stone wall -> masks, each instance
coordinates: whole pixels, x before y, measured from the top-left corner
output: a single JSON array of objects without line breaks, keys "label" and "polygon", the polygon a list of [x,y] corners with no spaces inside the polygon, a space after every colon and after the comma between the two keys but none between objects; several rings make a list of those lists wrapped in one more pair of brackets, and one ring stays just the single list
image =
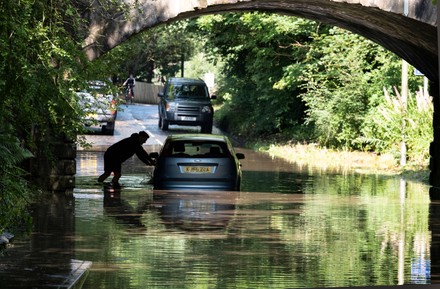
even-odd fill
[{"label": "stone wall", "polygon": [[76,162],[76,143],[73,141],[61,138],[57,139],[53,138],[48,141],[48,147],[50,147],[50,152],[46,151],[49,148],[43,149],[39,149],[35,154],[35,158],[32,158],[30,163],[31,181],[46,191],[58,191],[63,192],[67,190],[73,190],[75,186]]}]

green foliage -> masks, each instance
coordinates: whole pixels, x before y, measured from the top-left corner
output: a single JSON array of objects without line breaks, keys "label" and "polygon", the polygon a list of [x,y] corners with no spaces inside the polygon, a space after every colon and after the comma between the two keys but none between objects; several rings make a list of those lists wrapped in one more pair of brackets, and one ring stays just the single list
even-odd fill
[{"label": "green foliage", "polygon": [[389,82],[395,82],[396,70],[394,64],[397,59],[394,55],[360,36],[352,34],[337,28],[333,28],[327,33],[314,35],[314,40],[311,44],[307,56],[307,60],[302,67],[303,75],[299,77],[302,81],[303,92],[300,97],[307,103],[307,123],[313,127],[314,135],[320,144],[332,147],[338,147],[362,149],[363,144],[359,141],[360,130],[371,105],[374,105],[375,100],[382,92],[382,86],[389,86]]},{"label": "green foliage", "polygon": [[112,50],[100,60],[113,64],[111,71],[114,74],[125,80],[129,73],[133,74],[139,79],[150,81],[157,75],[170,76],[175,76],[180,69],[182,57],[186,60],[190,59],[193,55],[195,45],[190,36],[185,33],[185,28],[187,24],[184,20],[171,24],[157,27],[136,36]]},{"label": "green foliage", "polygon": [[[263,13],[209,15],[190,22],[188,30],[206,39],[205,52],[214,59],[218,57],[224,61],[222,81],[219,86],[218,93],[224,102],[221,110],[216,113],[216,119],[223,129],[250,139],[275,139],[315,141],[322,146],[352,150],[368,150],[382,152],[391,150],[395,145],[396,138],[389,138],[385,133],[374,135],[377,127],[385,127],[396,135],[400,135],[400,131],[391,123],[385,121],[378,125],[380,110],[387,105],[383,92],[400,83],[401,73],[401,60],[389,51],[362,37],[339,28],[325,26],[315,22],[297,18]],[[432,133],[426,126],[415,121],[426,117],[420,117],[418,110],[408,109],[408,127],[419,128],[406,131],[412,160],[417,154],[426,160],[426,152]],[[409,78],[409,91],[416,91],[422,79],[411,74]],[[416,141],[422,137],[424,141]]]},{"label": "green foliage", "polygon": [[372,108],[368,118],[369,122],[363,127],[363,134],[371,146],[378,152],[392,152],[398,157],[400,153],[400,149],[399,145],[402,140],[407,144],[407,154],[410,162],[418,164],[425,164],[429,157],[429,146],[433,136],[433,128],[432,123],[433,107],[432,98],[421,89],[413,95],[409,95],[406,105],[399,93],[395,88],[395,96],[390,95],[388,91],[384,89],[384,101],[376,107]]},{"label": "green foliage", "polygon": [[[78,60],[82,59],[78,45],[71,38],[66,30],[66,26],[72,27],[76,23],[66,23],[62,16],[65,10],[74,9],[64,1],[52,1],[50,5],[42,1],[2,1],[1,7],[2,14],[0,18],[1,25],[0,36],[0,51],[2,51],[2,57],[0,61],[2,82],[0,83],[1,99],[0,110],[3,123],[9,123],[20,137],[27,137],[32,136],[31,129],[37,126],[42,135],[55,133],[66,134],[71,137],[75,136],[77,126],[73,122],[78,119],[71,106],[75,101],[71,88],[77,87],[78,75],[82,68]],[[27,139],[30,146],[35,140]]]},{"label": "green foliage", "polygon": [[[432,128],[429,128],[432,117],[432,110],[427,109],[422,111],[416,108],[423,102],[423,107],[429,107],[429,97],[409,98],[407,115],[403,117],[400,111],[396,115],[396,108],[391,105],[390,96],[383,97],[389,88],[400,82],[401,60],[392,53],[361,37],[333,27],[328,34],[314,36],[313,45],[308,53],[308,61],[304,68],[303,80],[305,92],[300,95],[307,105],[307,124],[312,124],[316,138],[320,144],[332,147],[362,150],[372,150],[378,152],[398,152],[402,131],[400,118],[405,117],[408,123],[404,132],[411,161],[422,162],[428,158],[429,143],[432,138]],[[415,92],[420,82],[421,78],[411,74],[409,81],[409,89]]]},{"label": "green foliage", "polygon": [[17,138],[8,134],[0,133],[0,216],[0,232],[7,228],[18,224],[28,217],[22,215],[29,203],[30,190],[27,183],[24,178],[26,176],[26,172],[19,167],[21,163],[32,156],[32,154],[21,146]]},{"label": "green foliage", "polygon": [[[216,117],[220,123],[230,128],[234,128],[234,132],[251,137],[256,137],[266,134],[282,133],[285,129],[294,127],[302,122],[303,110],[303,103],[298,97],[298,87],[291,87],[284,89],[278,89],[277,84],[283,75],[283,67],[304,56],[304,44],[310,40],[306,31],[319,29],[317,24],[306,20],[285,17],[273,14],[247,13],[243,14],[230,14],[209,16],[201,18],[190,29],[197,33],[201,33],[206,40],[206,48],[209,53],[219,56],[223,61],[225,78],[218,88],[218,92],[228,103],[222,109],[228,109],[230,113],[225,114],[219,113]],[[224,117],[219,120],[219,115]]]},{"label": "green foliage", "polygon": [[27,216],[21,213],[36,191],[29,186],[23,168],[30,171],[23,161],[31,156],[28,151],[37,156],[51,159],[50,139],[63,137],[75,139],[78,132],[82,130],[81,113],[78,108],[74,90],[81,87],[87,78],[87,62],[82,52],[80,43],[71,36],[76,32],[82,21],[77,9],[68,2],[60,0],[51,1],[31,0],[16,1],[6,0],[0,2],[0,119],[2,178],[1,182],[2,190],[1,203],[0,230]]}]

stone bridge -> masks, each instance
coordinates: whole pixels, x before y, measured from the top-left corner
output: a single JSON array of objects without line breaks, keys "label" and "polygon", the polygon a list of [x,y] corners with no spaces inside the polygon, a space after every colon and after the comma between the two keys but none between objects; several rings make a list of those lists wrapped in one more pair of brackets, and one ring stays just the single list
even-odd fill
[{"label": "stone bridge", "polygon": [[88,33],[85,43],[85,50],[89,59],[93,59],[121,43],[131,36],[142,31],[166,22],[209,14],[233,11],[248,11],[255,10],[278,13],[306,18],[341,27],[366,37],[376,42],[395,53],[423,72],[430,79],[437,80],[437,11],[431,0],[281,0],[133,0],[123,0],[131,8],[128,13],[124,13],[119,9],[99,6],[99,1],[88,0],[94,3],[88,9],[86,17],[89,21]]},{"label": "stone bridge", "polygon": [[133,35],[160,24],[182,19],[215,13],[239,11],[265,11],[306,18],[341,27],[370,39],[398,55],[426,75],[431,80],[430,91],[434,98],[434,141],[431,146],[431,174],[430,181],[433,186],[432,195],[440,199],[440,117],[438,44],[437,39],[437,7],[432,4],[432,0],[125,0],[121,1],[126,8],[114,7],[107,3],[100,5],[107,1],[83,0],[80,8],[84,13],[84,19],[88,20],[84,38],[84,50],[91,61],[126,40]]}]

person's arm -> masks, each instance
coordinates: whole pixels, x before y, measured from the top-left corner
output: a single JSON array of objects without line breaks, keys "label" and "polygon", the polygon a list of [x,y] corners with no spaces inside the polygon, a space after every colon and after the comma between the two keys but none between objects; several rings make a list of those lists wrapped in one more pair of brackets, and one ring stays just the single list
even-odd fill
[{"label": "person's arm", "polygon": [[140,144],[137,150],[136,149],[136,154],[139,159],[147,165],[154,165],[154,162],[149,155],[143,148]]}]

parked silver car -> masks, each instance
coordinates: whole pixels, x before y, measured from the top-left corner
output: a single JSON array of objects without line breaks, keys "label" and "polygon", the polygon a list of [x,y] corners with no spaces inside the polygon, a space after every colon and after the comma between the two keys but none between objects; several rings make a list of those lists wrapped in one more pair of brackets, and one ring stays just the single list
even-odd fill
[{"label": "parked silver car", "polygon": [[240,190],[241,178],[242,176],[240,160],[245,158],[243,153],[235,153],[229,140],[226,136],[206,134],[177,134],[168,136],[160,153],[152,154],[157,157],[156,165],[153,174],[153,181],[154,189],[159,190],[189,189],[196,190]]},{"label": "parked silver car", "polygon": [[109,89],[104,81],[91,81],[89,84],[89,88],[85,91],[77,92],[79,103],[85,114],[84,123],[85,127],[100,127],[102,134],[112,135],[114,134],[115,124],[117,113],[117,105],[115,97],[111,94],[108,93]]}]

